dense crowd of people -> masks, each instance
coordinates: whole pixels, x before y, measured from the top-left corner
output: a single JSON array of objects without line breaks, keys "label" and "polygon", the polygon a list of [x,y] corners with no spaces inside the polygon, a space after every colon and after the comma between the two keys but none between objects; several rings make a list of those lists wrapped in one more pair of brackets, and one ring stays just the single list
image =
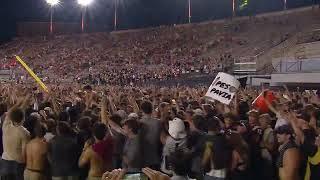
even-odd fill
[{"label": "dense crowd of people", "polygon": [[248,88],[239,90],[231,105],[208,101],[204,96],[206,88],[190,88],[186,87],[166,88],[138,88],[114,86],[84,86],[74,85],[69,87],[52,85],[49,93],[42,93],[38,88],[7,84],[1,86],[0,108],[1,116],[1,149],[2,157],[0,169],[1,179],[34,180],[51,179],[55,180],[74,179],[122,179],[130,173],[142,173],[153,180],[164,179],[180,180],[185,179],[244,179],[318,180],[320,176],[320,141],[319,137],[320,107],[319,96],[312,91],[301,92],[284,90],[273,92],[275,98],[270,102],[265,98],[268,111],[251,104],[261,91]]},{"label": "dense crowd of people", "polygon": [[252,61],[259,55],[289,38],[298,32],[308,28],[318,22],[314,17],[317,12],[303,12],[286,16],[280,16],[260,17],[231,21],[226,20],[225,23],[210,23],[173,26],[166,26],[155,28],[121,32],[63,35],[51,38],[41,37],[18,38],[0,47],[0,68],[13,69],[15,80],[24,81],[29,77],[22,68],[15,63],[14,55],[20,55],[45,82],[76,82],[87,84],[110,84],[115,85],[142,84],[148,81],[167,80],[192,72],[211,74],[223,70],[228,71],[235,61]]}]

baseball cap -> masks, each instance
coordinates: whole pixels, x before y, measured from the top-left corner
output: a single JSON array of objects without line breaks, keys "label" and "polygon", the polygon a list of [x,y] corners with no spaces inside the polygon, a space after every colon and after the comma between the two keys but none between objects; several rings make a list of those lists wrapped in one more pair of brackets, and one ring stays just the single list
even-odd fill
[{"label": "baseball cap", "polygon": [[170,135],[171,136],[176,139],[181,139],[186,137],[187,135],[185,130],[185,126],[183,121],[182,120],[178,118],[175,118],[171,121],[169,121],[169,129],[168,131]]},{"label": "baseball cap", "polygon": [[275,129],[276,134],[293,134],[293,130],[291,126],[289,125],[284,125],[280,126]]}]

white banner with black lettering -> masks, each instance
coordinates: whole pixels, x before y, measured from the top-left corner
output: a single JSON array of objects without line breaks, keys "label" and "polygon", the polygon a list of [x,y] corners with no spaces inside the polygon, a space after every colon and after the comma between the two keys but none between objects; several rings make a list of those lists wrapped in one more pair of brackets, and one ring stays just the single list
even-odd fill
[{"label": "white banner with black lettering", "polygon": [[240,83],[234,76],[224,73],[220,72],[216,77],[209,88],[205,96],[207,98],[212,101],[212,100],[216,100],[228,105],[232,100],[240,85]]}]

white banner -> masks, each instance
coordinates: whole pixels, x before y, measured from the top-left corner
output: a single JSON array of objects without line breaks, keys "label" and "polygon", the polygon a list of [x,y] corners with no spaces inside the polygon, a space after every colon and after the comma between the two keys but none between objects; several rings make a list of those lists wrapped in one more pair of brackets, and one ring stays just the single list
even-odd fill
[{"label": "white banner", "polygon": [[214,100],[221,101],[219,102],[229,105],[232,100],[240,85],[240,83],[234,76],[224,73],[220,72],[216,77],[209,88],[205,96],[207,98],[212,101]]}]

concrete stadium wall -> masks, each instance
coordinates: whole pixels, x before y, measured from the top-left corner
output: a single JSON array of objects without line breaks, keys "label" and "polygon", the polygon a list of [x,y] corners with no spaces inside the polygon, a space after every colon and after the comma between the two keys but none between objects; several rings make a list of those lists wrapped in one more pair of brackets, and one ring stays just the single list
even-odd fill
[{"label": "concrete stadium wall", "polygon": [[[51,23],[47,22],[21,22],[17,24],[17,36],[45,36],[50,34],[49,28]],[[57,22],[53,23],[53,28],[54,34],[58,35],[67,34],[81,33],[81,24],[79,23],[64,23]],[[87,24],[85,28],[85,32],[104,32],[109,30],[106,26],[93,24]]]},{"label": "concrete stadium wall", "polygon": [[320,84],[320,73],[292,73],[286,74],[283,73],[279,74],[271,74],[271,79],[273,84],[280,83],[315,83]]}]

